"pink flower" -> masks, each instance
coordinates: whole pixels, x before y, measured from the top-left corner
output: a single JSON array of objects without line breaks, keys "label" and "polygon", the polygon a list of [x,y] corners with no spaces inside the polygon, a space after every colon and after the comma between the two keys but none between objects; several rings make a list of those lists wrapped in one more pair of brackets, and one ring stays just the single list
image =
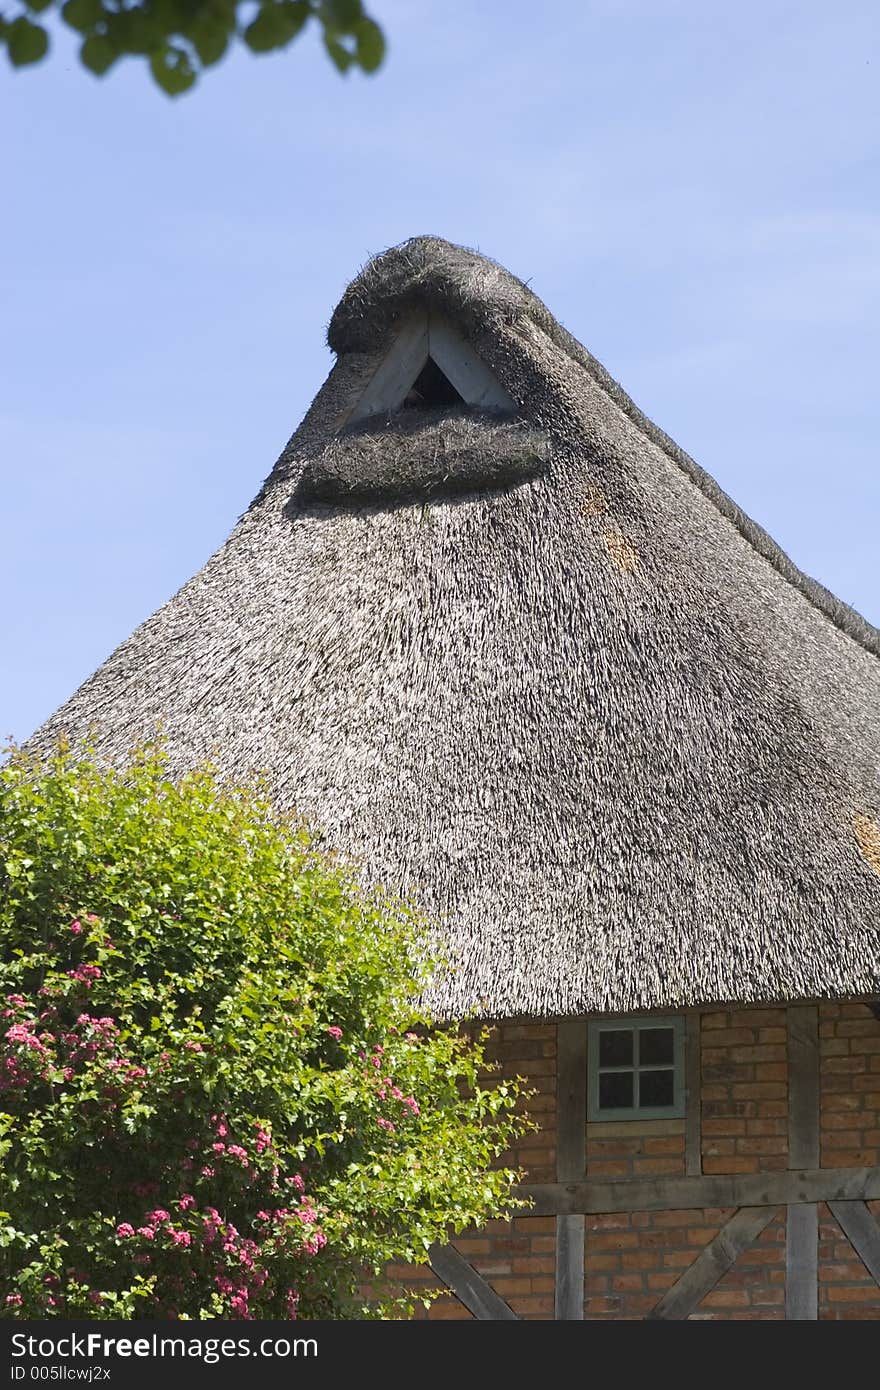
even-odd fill
[{"label": "pink flower", "polygon": [[339,1027],[334,1025],[327,1028],[326,1030],[328,1035],[337,1041],[342,1038],[343,1034],[342,1029]]},{"label": "pink flower", "polygon": [[69,931],[75,935],[81,934],[83,929],[81,923],[75,919],[69,925]]},{"label": "pink flower", "polygon": [[117,1226],[116,1235],[121,1238],[127,1238],[133,1236],[135,1233],[134,1228],[128,1223],[122,1223]]},{"label": "pink flower", "polygon": [[247,1153],[245,1149],[239,1145],[230,1145],[227,1150],[228,1155],[237,1158],[247,1165]]},{"label": "pink flower", "polygon": [[88,1297],[90,1302],[97,1304],[101,1303],[103,1297],[101,1293],[96,1290],[89,1291]]},{"label": "pink flower", "polygon": [[22,1306],[22,1295],[18,1293],[12,1293],[6,1296],[6,1304],[10,1306],[18,1307]]},{"label": "pink flower", "polygon": [[207,1178],[213,1178],[215,1175],[215,1170],[213,1167],[205,1165],[200,1171],[202,1177]]},{"label": "pink flower", "polygon": [[183,1211],[196,1206],[195,1199],[191,1194],[183,1194],[178,1201],[177,1205],[181,1211]]},{"label": "pink flower", "polygon": [[155,1236],[155,1230],[149,1226],[139,1227],[137,1233],[147,1239],[152,1240]]},{"label": "pink flower", "polygon": [[212,1151],[218,1154],[223,1154],[226,1150],[226,1145],[219,1141],[212,1144]]},{"label": "pink flower", "polygon": [[378,1117],[376,1124],[381,1127],[391,1134],[395,1133],[395,1128],[393,1123],[382,1117]]},{"label": "pink flower", "polygon": [[191,1246],[191,1236],[189,1232],[185,1231],[174,1231],[172,1237],[175,1245],[187,1247]]},{"label": "pink flower", "polygon": [[147,1215],[147,1221],[151,1223],[155,1226],[164,1221],[170,1220],[170,1213],[162,1209],[157,1209]]}]

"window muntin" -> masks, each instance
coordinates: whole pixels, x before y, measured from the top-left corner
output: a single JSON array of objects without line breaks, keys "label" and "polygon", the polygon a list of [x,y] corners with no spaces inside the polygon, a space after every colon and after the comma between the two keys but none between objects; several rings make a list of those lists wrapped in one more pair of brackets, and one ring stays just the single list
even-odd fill
[{"label": "window muntin", "polygon": [[679,1117],[685,1114],[684,1056],[684,1018],[625,1018],[590,1023],[588,1034],[588,1116],[591,1121],[650,1119]]}]

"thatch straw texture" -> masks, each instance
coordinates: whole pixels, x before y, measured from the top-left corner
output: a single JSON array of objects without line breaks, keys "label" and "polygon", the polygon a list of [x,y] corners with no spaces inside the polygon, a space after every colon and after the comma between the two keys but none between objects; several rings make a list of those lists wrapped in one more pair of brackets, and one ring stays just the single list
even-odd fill
[{"label": "thatch straw texture", "polygon": [[436,493],[446,494],[507,486],[543,473],[550,452],[546,437],[517,421],[465,409],[436,410],[404,410],[387,421],[374,419],[334,437],[304,467],[297,492],[298,500],[350,501],[360,499],[413,499]]},{"label": "thatch straw texture", "polygon": [[[298,809],[371,878],[414,897],[439,924],[456,968],[437,979],[432,1001],[446,1014],[544,1015],[880,993],[880,876],[873,828],[880,822],[880,633],[799,571],[634,405],[519,281],[480,256],[426,237],[377,257],[345,293],[329,329],[340,360],[261,491],[224,546],[178,594],[135,632],[34,737],[42,745],[62,731],[79,740],[92,728],[99,751],[114,759],[161,721],[175,770],[210,755],[231,778],[264,769],[278,804]],[[454,318],[519,407],[517,421],[398,418],[340,438],[336,426],[373,373],[402,314],[420,300]],[[542,439],[540,466],[509,470],[519,442]],[[444,450],[459,460],[468,491],[455,493],[455,469],[435,463]]]}]

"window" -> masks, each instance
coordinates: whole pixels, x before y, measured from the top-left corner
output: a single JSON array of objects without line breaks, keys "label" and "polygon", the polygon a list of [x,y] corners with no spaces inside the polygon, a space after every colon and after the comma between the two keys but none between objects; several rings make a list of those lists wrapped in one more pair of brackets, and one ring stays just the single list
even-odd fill
[{"label": "window", "polygon": [[684,1062],[684,1019],[631,1018],[589,1023],[588,1046],[588,1112],[590,1121],[652,1119],[683,1116],[685,1111]]}]

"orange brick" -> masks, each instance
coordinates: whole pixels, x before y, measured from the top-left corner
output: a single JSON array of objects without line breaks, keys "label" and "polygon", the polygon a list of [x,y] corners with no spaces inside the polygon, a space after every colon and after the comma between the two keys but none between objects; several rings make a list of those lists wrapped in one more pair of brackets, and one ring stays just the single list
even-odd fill
[{"label": "orange brick", "polygon": [[732,1289],[715,1289],[704,1297],[701,1306],[720,1308],[734,1307],[745,1308],[749,1303],[748,1291]]},{"label": "orange brick", "polygon": [[786,1154],[788,1150],[788,1142],[786,1137],[749,1137],[736,1140],[736,1153],[741,1154],[767,1155],[774,1154]]},{"label": "orange brick", "polygon": [[704,1137],[719,1136],[733,1136],[745,1134],[747,1121],[743,1119],[727,1116],[703,1119],[701,1128]]},{"label": "orange brick", "polygon": [[731,1174],[742,1173],[753,1173],[759,1171],[757,1159],[743,1156],[737,1156],[731,1157],[724,1156],[717,1158],[705,1157],[703,1161],[703,1170],[706,1175],[727,1173]]},{"label": "orange brick", "polygon": [[869,1286],[844,1286],[830,1285],[827,1290],[827,1297],[831,1303],[854,1303],[875,1302],[880,1303],[880,1288],[872,1282]]},{"label": "orange brick", "polygon": [[843,1057],[829,1057],[822,1060],[821,1067],[822,1073],[826,1075],[849,1075],[863,1072],[867,1070],[867,1061],[864,1055],[852,1055]]},{"label": "orange brick", "polygon": [[735,1062],[774,1063],[786,1062],[787,1050],[784,1044],[759,1044],[755,1045],[734,1047],[730,1049],[731,1059]]},{"label": "orange brick", "polygon": [[625,1270],[651,1270],[657,1268],[659,1263],[659,1254],[654,1251],[642,1249],[637,1251],[626,1251],[620,1257],[620,1267]]},{"label": "orange brick", "polygon": [[596,1293],[603,1294],[607,1292],[610,1287],[610,1280],[612,1276],[604,1275],[586,1275],[584,1282],[585,1293]]},{"label": "orange brick", "polygon": [[627,1231],[597,1233],[589,1238],[589,1245],[591,1249],[602,1250],[617,1250],[633,1248],[637,1246],[639,1242],[638,1233]]},{"label": "orange brick", "polygon": [[762,1119],[747,1120],[746,1125],[746,1132],[749,1136],[756,1135],[787,1135],[788,1126],[786,1119]]},{"label": "orange brick", "polygon": [[622,1267],[620,1255],[605,1253],[593,1253],[588,1249],[585,1262],[585,1267],[592,1272],[614,1271]]},{"label": "orange brick", "polygon": [[513,1310],[523,1316],[536,1315],[550,1318],[553,1314],[553,1296],[533,1294],[517,1297],[512,1303]]},{"label": "orange brick", "polygon": [[667,1157],[665,1158],[637,1158],[633,1164],[633,1171],[637,1176],[664,1175],[673,1175],[682,1173],[682,1157]]},{"label": "orange brick", "polygon": [[728,1027],[730,1016],[727,1012],[712,1012],[702,1014],[701,1019],[702,1028],[704,1031],[722,1029]]},{"label": "orange brick", "polygon": [[859,1149],[857,1150],[831,1150],[822,1153],[824,1167],[870,1167],[875,1166],[876,1153],[870,1149]]},{"label": "orange brick", "polygon": [[787,1062],[758,1062],[755,1067],[755,1080],[759,1082],[781,1081],[787,1084],[788,1076],[788,1069]]},{"label": "orange brick", "polygon": [[555,1258],[548,1256],[531,1256],[515,1257],[512,1262],[512,1273],[517,1274],[529,1275],[533,1277],[539,1275],[555,1275]]},{"label": "orange brick", "polygon": [[653,1213],[653,1223],[657,1228],[678,1227],[685,1227],[694,1221],[694,1210],[667,1210]]},{"label": "orange brick", "polygon": [[615,1312],[620,1309],[621,1303],[620,1298],[600,1297],[590,1297],[585,1300],[585,1309],[588,1316],[595,1313],[610,1312]]},{"label": "orange brick", "polygon": [[684,1135],[665,1137],[647,1138],[644,1143],[644,1153],[649,1154],[680,1154],[684,1153],[685,1142]]},{"label": "orange brick", "polygon": [[785,1083],[775,1082],[754,1082],[735,1084],[732,1088],[733,1099],[778,1100],[787,1095],[787,1087]]},{"label": "orange brick", "polygon": [[718,1226],[695,1226],[687,1230],[687,1240],[689,1245],[704,1246],[708,1244],[714,1239],[718,1232]]}]

